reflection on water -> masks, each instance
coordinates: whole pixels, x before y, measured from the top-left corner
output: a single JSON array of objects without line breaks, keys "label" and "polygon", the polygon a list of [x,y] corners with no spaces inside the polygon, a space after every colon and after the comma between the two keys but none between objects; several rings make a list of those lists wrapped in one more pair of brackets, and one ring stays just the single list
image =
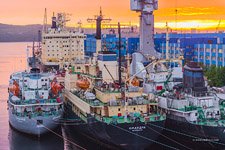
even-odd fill
[{"label": "reflection on water", "polygon": [[[63,150],[64,148],[62,139],[59,137],[58,137],[51,133],[49,133],[43,136],[38,139],[38,137],[33,137],[19,132],[15,130],[10,128],[9,133],[9,144],[10,150],[48,150]],[[57,132],[56,130],[57,133],[61,134],[61,128],[59,128]]]}]

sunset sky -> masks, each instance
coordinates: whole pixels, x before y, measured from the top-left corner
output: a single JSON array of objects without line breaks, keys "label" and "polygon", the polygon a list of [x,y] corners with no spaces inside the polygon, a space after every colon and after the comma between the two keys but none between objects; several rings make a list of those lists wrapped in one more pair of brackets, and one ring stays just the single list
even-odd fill
[{"label": "sunset sky", "polygon": [[[138,13],[130,11],[130,0],[6,0],[4,1],[2,0],[0,7],[0,23],[21,25],[30,24],[43,24],[44,8],[47,8],[48,12],[48,23],[50,23],[50,19],[53,11],[58,12],[64,12],[72,14],[71,19],[70,26],[75,26],[80,19],[84,25],[87,26],[89,25],[86,20],[88,17],[92,17],[99,12],[99,7],[102,6],[104,15],[113,19],[113,22],[118,22],[129,23],[138,24]],[[171,28],[176,28],[185,29],[189,28],[206,29],[215,29],[221,21],[219,28],[221,29],[225,28],[225,0],[159,0],[159,10],[155,11],[155,26],[158,28],[164,28],[167,21]]]}]

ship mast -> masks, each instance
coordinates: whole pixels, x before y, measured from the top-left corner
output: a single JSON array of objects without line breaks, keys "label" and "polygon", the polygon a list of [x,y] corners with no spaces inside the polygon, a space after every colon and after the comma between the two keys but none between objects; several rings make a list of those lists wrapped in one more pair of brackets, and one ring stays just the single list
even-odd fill
[{"label": "ship mast", "polygon": [[119,39],[119,43],[118,47],[119,51],[119,65],[118,70],[119,80],[119,84],[121,88],[122,86],[122,79],[121,70],[122,72],[121,67],[121,34],[120,21],[118,24],[118,29]]},{"label": "ship mast", "polygon": [[45,8],[44,16],[43,25],[43,29],[42,29],[44,33],[47,33],[47,9]]},{"label": "ship mast", "polygon": [[100,11],[99,15],[96,15],[95,18],[92,19],[88,18],[87,20],[89,23],[96,22],[96,37],[95,35],[96,41],[96,53],[98,56],[98,52],[101,51],[101,46],[102,48],[101,43],[101,39],[102,35],[101,37],[102,31],[102,22],[109,22],[112,20],[109,18],[104,18],[102,11],[102,9],[100,6]]},{"label": "ship mast", "polygon": [[102,26],[102,22],[109,22],[112,20],[109,18],[104,18],[102,11],[102,9],[100,6],[100,11],[99,15],[96,15],[95,18],[91,19],[89,18],[86,20],[90,23],[95,21],[96,23],[96,34],[95,38],[97,39],[101,39],[101,34],[102,28],[101,24]]}]

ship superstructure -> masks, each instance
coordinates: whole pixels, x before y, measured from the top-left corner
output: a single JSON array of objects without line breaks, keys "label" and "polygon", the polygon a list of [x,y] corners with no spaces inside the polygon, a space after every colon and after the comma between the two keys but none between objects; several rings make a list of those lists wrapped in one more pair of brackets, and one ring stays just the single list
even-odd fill
[{"label": "ship superstructure", "polygon": [[9,93],[8,107],[9,117],[9,122],[11,126],[21,132],[40,136],[42,134],[57,127],[58,126],[57,121],[62,117],[63,111],[63,100],[61,86],[57,82],[54,74],[48,73],[40,73],[40,70],[36,68],[32,68],[30,72],[18,72],[14,73],[10,76]]},{"label": "ship superstructure", "polygon": [[66,27],[66,22],[69,21],[67,15],[64,13],[59,13],[58,12],[57,17],[53,15],[52,20],[52,27],[47,30],[43,30],[42,35],[42,50],[41,61],[46,68],[52,68],[61,69],[65,67],[68,67],[75,58],[78,59],[84,59],[84,40],[86,37],[83,32],[70,30]]}]

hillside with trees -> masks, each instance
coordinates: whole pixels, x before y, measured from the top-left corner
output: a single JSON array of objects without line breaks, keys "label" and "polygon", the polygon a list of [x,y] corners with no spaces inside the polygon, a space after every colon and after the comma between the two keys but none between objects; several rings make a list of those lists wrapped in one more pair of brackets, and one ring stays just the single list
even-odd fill
[{"label": "hillside with trees", "polygon": [[33,25],[14,25],[0,24],[0,42],[29,42],[35,40],[33,39],[37,40],[38,34],[38,30],[42,30],[42,25],[37,25],[39,24]]}]

